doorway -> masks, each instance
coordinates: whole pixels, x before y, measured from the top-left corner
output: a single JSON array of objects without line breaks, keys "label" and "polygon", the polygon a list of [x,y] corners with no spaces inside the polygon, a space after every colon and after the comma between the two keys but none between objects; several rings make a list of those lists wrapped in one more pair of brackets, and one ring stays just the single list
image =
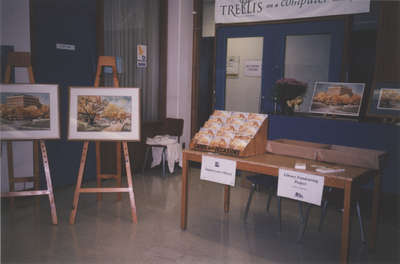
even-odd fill
[{"label": "doorway", "polygon": [[[236,111],[246,111],[251,109],[244,108],[242,104],[259,105],[258,112],[251,108],[252,112],[270,113],[274,112],[273,96],[272,92],[276,81],[283,78],[293,78],[307,83],[308,87],[298,111],[303,112],[309,112],[309,101],[312,97],[314,81],[340,81],[341,77],[344,32],[345,24],[343,18],[313,22],[302,22],[282,24],[271,24],[240,26],[220,26],[216,32],[216,109],[224,109],[229,110],[233,107],[230,102],[235,102],[237,107]],[[232,93],[230,73],[232,61],[236,59],[239,69],[245,66],[246,61],[235,58],[230,57],[231,45],[236,44],[232,40],[245,39],[254,38],[263,39],[261,57],[261,66],[259,103],[250,102],[242,103],[252,97],[253,93]],[[244,48],[243,51],[256,49],[259,43]],[[255,84],[250,84],[252,88],[246,87],[246,89],[257,89]]]},{"label": "doorway", "polygon": [[225,89],[226,93],[225,102],[225,109],[230,111],[253,112],[258,113],[261,109],[260,105],[261,101],[261,65],[263,54],[263,37],[247,37],[243,38],[227,38],[227,58],[226,85]]}]

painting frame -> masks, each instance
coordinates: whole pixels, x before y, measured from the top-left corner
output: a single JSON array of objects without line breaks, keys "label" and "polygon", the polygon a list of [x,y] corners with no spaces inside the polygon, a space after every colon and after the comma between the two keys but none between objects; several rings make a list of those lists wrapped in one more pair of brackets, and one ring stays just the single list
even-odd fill
[{"label": "painting frame", "polygon": [[[366,83],[355,83],[333,82],[328,82],[316,81],[314,84],[314,88],[309,110],[309,113],[339,116],[354,117],[356,118],[360,117],[361,108],[365,91]],[[324,96],[320,94],[324,92]]]},{"label": "painting frame", "polygon": [[0,98],[1,107],[0,111],[1,115],[0,126],[0,139],[6,141],[38,140],[60,139],[59,87],[57,84],[0,84]]},{"label": "painting frame", "polygon": [[372,87],[368,100],[367,115],[371,117],[386,118],[400,118],[400,109],[392,109],[385,107],[380,107],[379,105],[381,101],[382,95],[382,90],[388,89],[395,90],[400,96],[400,83],[390,82],[376,82]]},{"label": "painting frame", "polygon": [[[68,126],[68,140],[93,141],[140,141],[141,137],[140,133],[141,121],[140,88],[127,87],[123,88],[117,87],[69,87],[69,103]],[[81,116],[85,114],[77,108],[81,109],[85,105],[82,100],[97,98],[97,103],[101,104],[104,109],[98,112],[97,116],[90,120]],[[117,109],[117,116],[106,115],[107,109],[112,106]],[[77,100],[81,100],[79,104]]]}]

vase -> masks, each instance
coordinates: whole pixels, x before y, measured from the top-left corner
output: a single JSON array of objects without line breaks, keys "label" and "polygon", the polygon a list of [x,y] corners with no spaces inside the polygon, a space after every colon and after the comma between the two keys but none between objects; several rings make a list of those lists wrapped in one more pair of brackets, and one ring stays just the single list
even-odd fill
[{"label": "vase", "polygon": [[293,115],[294,111],[292,108],[287,105],[286,100],[281,100],[279,103],[280,107],[280,110],[281,114],[288,115]]}]

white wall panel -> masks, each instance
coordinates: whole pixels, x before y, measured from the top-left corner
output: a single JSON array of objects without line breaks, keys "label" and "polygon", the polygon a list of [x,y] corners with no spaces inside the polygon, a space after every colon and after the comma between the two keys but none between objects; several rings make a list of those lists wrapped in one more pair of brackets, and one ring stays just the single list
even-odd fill
[{"label": "white wall panel", "polygon": [[180,118],[184,118],[184,130],[182,140],[188,146],[190,138],[191,104],[192,61],[193,27],[193,17],[192,13],[193,7],[193,1],[189,0],[168,0],[168,40],[167,95],[167,117]]},{"label": "white wall panel", "polygon": [[[30,52],[29,0],[0,0],[1,23],[0,26],[0,45],[13,45],[15,51],[19,51]],[[32,142],[19,142],[13,143],[14,159],[14,172],[16,177],[24,177],[33,175],[33,167]],[[6,150],[5,143],[2,143],[1,172],[1,191],[5,191],[8,190],[8,171]],[[24,83],[29,82],[27,71],[25,68],[17,68],[15,72],[15,79],[17,83]],[[17,189],[24,187],[22,184],[17,185]]]}]

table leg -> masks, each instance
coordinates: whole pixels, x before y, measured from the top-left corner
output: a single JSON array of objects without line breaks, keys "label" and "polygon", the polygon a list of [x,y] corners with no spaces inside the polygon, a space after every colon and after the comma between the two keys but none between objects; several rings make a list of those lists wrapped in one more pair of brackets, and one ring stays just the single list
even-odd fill
[{"label": "table leg", "polygon": [[369,248],[370,250],[374,250],[376,245],[376,239],[378,220],[379,211],[380,191],[380,174],[378,171],[374,177],[373,202],[372,203],[372,215],[370,232],[369,243]]},{"label": "table leg", "polygon": [[181,203],[181,229],[184,230],[187,228],[187,215],[188,205],[187,207],[188,199],[188,161],[185,153],[183,153],[182,168],[182,184]]},{"label": "table leg", "polygon": [[226,185],[224,187],[224,212],[227,213],[229,212],[230,206],[230,186]]},{"label": "table leg", "polygon": [[347,182],[345,183],[344,194],[344,210],[342,218],[342,228],[341,241],[341,245],[340,262],[343,263],[347,263],[348,261],[349,246],[350,238],[350,222],[351,196],[352,184],[351,182]]}]

